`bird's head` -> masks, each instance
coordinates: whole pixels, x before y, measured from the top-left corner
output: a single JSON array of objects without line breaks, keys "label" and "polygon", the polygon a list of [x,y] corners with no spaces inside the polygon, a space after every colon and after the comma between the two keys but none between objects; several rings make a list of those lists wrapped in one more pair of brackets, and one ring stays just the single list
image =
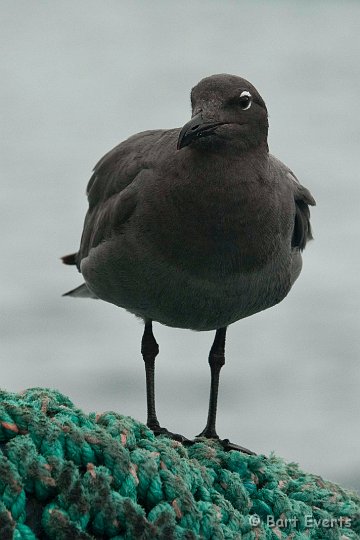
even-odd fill
[{"label": "bird's head", "polygon": [[199,149],[207,149],[221,148],[228,145],[234,145],[240,149],[245,149],[267,144],[268,120],[267,110],[264,101],[254,86],[245,79],[233,75],[221,74],[212,76],[202,79],[191,91],[192,119],[184,125],[180,132],[177,145],[178,150],[188,146]]}]

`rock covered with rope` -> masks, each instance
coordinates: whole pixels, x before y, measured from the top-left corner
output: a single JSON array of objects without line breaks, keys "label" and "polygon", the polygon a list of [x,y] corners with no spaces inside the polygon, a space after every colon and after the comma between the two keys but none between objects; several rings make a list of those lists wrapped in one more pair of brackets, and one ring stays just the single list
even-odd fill
[{"label": "rock covered with rope", "polygon": [[146,540],[239,539],[334,539],[345,540],[360,539],[360,497],[314,475],[303,473],[296,464],[287,464],[277,457],[251,456],[232,451],[226,453],[217,442],[201,441],[187,448],[172,439],[156,438],[144,424],[114,412],[86,414],[74,406],[68,398],[54,390],[34,388],[19,394],[0,391],[0,540],[18,540],[53,539],[57,540],[107,538],[119,540],[142,539]]}]

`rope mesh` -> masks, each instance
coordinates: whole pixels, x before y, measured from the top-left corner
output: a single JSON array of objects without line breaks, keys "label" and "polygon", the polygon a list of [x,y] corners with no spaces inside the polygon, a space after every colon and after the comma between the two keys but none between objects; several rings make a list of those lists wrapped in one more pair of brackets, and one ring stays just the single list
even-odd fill
[{"label": "rope mesh", "polygon": [[104,538],[120,540],[142,539],[146,540],[241,539],[250,540],[273,539],[360,539],[360,497],[317,476],[305,473],[294,463],[287,464],[278,457],[250,456],[235,452],[225,452],[218,443],[211,441],[199,442],[186,448],[179,443],[164,437],[158,438],[142,423],[114,412],[86,414],[74,406],[69,399],[55,390],[34,388],[19,394],[0,391],[0,540],[18,540],[51,539],[62,540]]}]

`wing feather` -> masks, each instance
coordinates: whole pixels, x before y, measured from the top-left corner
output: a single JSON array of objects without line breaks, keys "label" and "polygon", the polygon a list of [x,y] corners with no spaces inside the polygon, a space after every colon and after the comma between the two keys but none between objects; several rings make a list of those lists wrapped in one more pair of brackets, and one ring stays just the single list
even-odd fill
[{"label": "wing feather", "polygon": [[295,208],[294,225],[291,244],[293,248],[297,248],[302,251],[305,247],[308,241],[313,238],[310,220],[310,211],[309,206],[315,206],[316,202],[308,189],[301,185],[294,173],[284,164],[274,156],[270,155],[269,158],[273,173],[275,175],[281,179],[279,180],[289,183],[294,196]]},{"label": "wing feather", "polygon": [[137,190],[134,182],[144,170],[151,168],[152,158],[151,150],[165,132],[161,130],[143,132],[135,135],[121,143],[105,155],[95,166],[93,174],[88,183],[86,192],[88,198],[89,208],[85,218],[79,253],[76,258],[79,269],[82,258],[86,257],[91,249],[114,234],[118,233],[134,212],[137,204]]}]

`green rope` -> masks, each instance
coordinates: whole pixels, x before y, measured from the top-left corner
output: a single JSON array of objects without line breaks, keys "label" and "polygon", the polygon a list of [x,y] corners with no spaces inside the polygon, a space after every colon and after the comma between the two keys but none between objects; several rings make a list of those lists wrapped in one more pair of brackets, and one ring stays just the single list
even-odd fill
[{"label": "green rope", "polygon": [[143,539],[177,540],[208,539],[222,540],[239,539],[251,540],[272,539],[360,539],[360,497],[318,477],[301,471],[296,464],[287,464],[277,457],[249,456],[236,452],[224,452],[217,442],[203,441],[186,448],[175,441],[165,438],[155,438],[152,432],[141,423],[113,412],[87,415],[73,405],[68,398],[53,390],[34,388],[19,394],[0,391],[0,540],[18,540],[51,539],[62,540],[104,538],[120,540]]}]

